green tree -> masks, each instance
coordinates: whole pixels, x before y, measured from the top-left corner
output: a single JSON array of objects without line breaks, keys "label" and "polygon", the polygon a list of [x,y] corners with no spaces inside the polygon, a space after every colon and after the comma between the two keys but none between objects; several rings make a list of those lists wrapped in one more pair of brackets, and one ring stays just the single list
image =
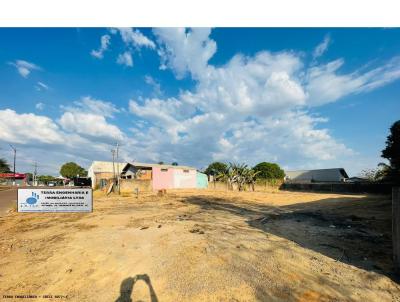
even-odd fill
[{"label": "green tree", "polygon": [[382,152],[382,157],[389,161],[389,167],[387,175],[388,180],[393,181],[400,184],[400,119],[392,125],[390,129],[390,133],[386,141],[386,148]]},{"label": "green tree", "polygon": [[173,161],[172,166],[178,166],[178,162],[174,162]]},{"label": "green tree", "polygon": [[37,180],[46,184],[51,181],[52,181],[56,180],[56,178],[50,175],[39,175],[38,177],[37,175]]},{"label": "green tree", "polygon": [[0,173],[9,173],[10,171],[10,167],[6,160],[2,158],[0,158]]},{"label": "green tree", "polygon": [[220,162],[214,162],[210,164],[204,172],[205,174],[210,175],[215,175],[224,174],[226,171],[228,167],[227,164]]},{"label": "green tree", "polygon": [[26,175],[27,182],[28,180],[29,182],[33,180],[33,174],[28,172],[29,173],[25,173]]},{"label": "green tree", "polygon": [[272,179],[283,179],[285,175],[284,171],[282,170],[278,164],[274,163],[265,162],[261,162],[254,167],[253,170],[259,172],[257,176],[258,178],[271,180]]},{"label": "green tree", "polygon": [[165,163],[163,161],[159,161],[158,163],[159,165],[163,165]]},{"label": "green tree", "polygon": [[64,164],[63,164],[60,169],[60,173],[63,177],[70,178],[76,177],[77,175],[81,176],[85,176],[87,175],[87,171],[83,168],[77,164],[73,162],[69,162]]}]

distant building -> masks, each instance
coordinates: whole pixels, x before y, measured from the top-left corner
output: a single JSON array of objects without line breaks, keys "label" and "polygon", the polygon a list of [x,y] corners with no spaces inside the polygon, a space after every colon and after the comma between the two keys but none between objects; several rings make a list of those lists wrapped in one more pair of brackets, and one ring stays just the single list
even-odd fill
[{"label": "distant building", "polygon": [[134,162],[132,163],[127,163],[122,170],[121,177],[124,179],[150,180],[153,190],[187,188],[206,188],[208,185],[207,176],[204,174],[196,171],[196,168],[187,166],[156,164]]},{"label": "distant building", "polygon": [[91,165],[88,170],[88,177],[91,177],[92,188],[99,187],[103,187],[107,184],[108,180],[112,179],[120,173],[121,173],[123,168],[125,167],[127,163],[115,162],[113,165],[113,162],[97,161],[93,161]]},{"label": "distant building", "polygon": [[285,181],[288,182],[304,183],[317,182],[343,182],[349,178],[346,172],[343,168],[332,168],[330,169],[325,169],[307,170],[289,171],[285,171]]},{"label": "distant building", "polygon": [[15,173],[0,173],[0,184],[5,185],[13,185],[15,179],[15,184],[18,185],[26,185],[27,183],[27,175],[23,173]]}]

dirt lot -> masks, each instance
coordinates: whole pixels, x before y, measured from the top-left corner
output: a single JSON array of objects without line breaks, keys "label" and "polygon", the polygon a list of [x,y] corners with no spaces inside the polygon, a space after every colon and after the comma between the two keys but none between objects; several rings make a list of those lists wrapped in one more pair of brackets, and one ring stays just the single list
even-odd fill
[{"label": "dirt lot", "polygon": [[[36,301],[131,301],[170,301],[400,301],[400,284],[393,272],[391,257],[391,242],[390,197],[282,192],[270,193],[193,191],[170,192],[162,197],[151,194],[138,197],[103,197],[95,194],[94,212],[90,214],[25,214],[11,213],[0,219],[0,300],[15,301],[2,295],[37,295]],[[48,299],[38,296],[54,295]]]}]

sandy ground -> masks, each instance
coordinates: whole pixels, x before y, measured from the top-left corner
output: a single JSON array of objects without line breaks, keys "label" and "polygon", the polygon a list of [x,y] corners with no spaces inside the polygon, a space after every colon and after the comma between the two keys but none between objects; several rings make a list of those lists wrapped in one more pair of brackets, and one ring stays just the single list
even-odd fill
[{"label": "sandy ground", "polygon": [[[29,301],[30,299],[6,298],[17,295],[36,295],[35,301],[132,301],[225,301],[400,301],[400,287],[392,266],[391,253],[390,197],[282,192],[275,193],[231,192],[218,192],[194,190],[169,192],[162,197],[151,194],[138,197],[105,197],[95,193],[94,212],[90,214],[20,214],[13,212],[0,219],[0,301]],[[49,299],[43,295],[53,295]]]}]

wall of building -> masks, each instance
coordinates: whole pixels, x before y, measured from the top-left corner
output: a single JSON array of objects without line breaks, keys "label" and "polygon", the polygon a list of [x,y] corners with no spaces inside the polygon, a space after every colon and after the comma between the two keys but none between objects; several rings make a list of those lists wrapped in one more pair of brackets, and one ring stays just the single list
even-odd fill
[{"label": "wall of building", "polygon": [[152,183],[153,187],[154,190],[169,189],[175,188],[174,187],[174,170],[175,169],[171,168],[166,169],[158,167],[153,167],[153,179]]},{"label": "wall of building", "polygon": [[207,188],[208,186],[208,179],[207,175],[203,173],[197,172],[196,175],[196,187],[199,188]]},{"label": "wall of building", "polygon": [[97,188],[101,187],[101,183],[102,179],[109,180],[113,178],[114,176],[115,175],[111,172],[102,172],[98,173],[94,173],[94,178],[92,175],[92,188]]},{"label": "wall of building", "polygon": [[[125,173],[124,178],[128,179],[132,179],[136,177],[141,180],[152,180],[152,171],[149,167],[149,169],[143,169],[137,168],[130,166],[128,170]],[[136,173],[140,170],[140,174]]]},{"label": "wall of building", "polygon": [[150,180],[141,180],[125,179],[121,179],[120,187],[121,193],[135,193],[137,188],[140,192],[152,191],[152,181]]},{"label": "wall of building", "polygon": [[197,184],[196,174],[196,170],[190,170],[175,168],[177,169],[173,169],[173,186],[178,189],[181,188],[196,188]]}]

